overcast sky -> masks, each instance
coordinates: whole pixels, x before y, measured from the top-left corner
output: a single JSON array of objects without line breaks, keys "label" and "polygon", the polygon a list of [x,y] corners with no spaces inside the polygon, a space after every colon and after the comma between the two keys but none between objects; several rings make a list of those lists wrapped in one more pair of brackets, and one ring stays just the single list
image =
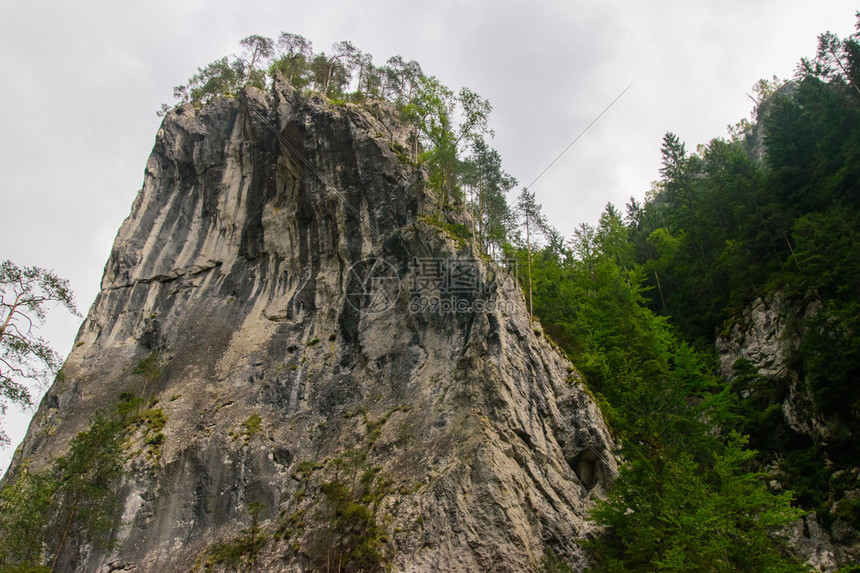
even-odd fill
[{"label": "overcast sky", "polygon": [[[388,0],[340,1],[174,1],[0,0],[0,126],[0,260],[50,268],[69,279],[83,314],[94,300],[112,241],[142,183],[144,167],[160,121],[154,113],[199,66],[239,50],[238,40],[253,33],[275,37],[283,30],[311,39],[315,51],[329,50],[333,41],[350,40],[381,66],[392,54],[419,61],[424,71],[452,87],[469,86],[493,103],[491,123],[506,170],[527,185],[633,80],[634,86],[532,188],[552,223],[568,237],[580,222],[595,222],[607,201],[621,206],[632,196],[641,199],[658,173],[660,140],[666,131],[676,132],[690,148],[726,134],[726,127],[749,115],[751,86],[761,77],[791,77],[799,58],[814,54],[817,34],[830,30],[844,37],[854,32],[855,7],[848,1],[725,0],[713,1],[530,1],[412,2]],[[51,315],[43,332],[63,356],[69,351],[80,320],[57,313]],[[0,453],[0,471],[4,470],[32,415],[12,413],[0,422],[14,443]]]}]

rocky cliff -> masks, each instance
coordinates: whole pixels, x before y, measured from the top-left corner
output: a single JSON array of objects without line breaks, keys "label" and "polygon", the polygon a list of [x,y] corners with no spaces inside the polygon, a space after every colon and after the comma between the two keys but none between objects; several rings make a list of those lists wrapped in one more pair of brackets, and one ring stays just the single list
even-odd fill
[{"label": "rocky cliff", "polygon": [[[395,571],[526,571],[536,569],[548,548],[579,564],[584,558],[576,542],[588,528],[585,519],[590,497],[603,491],[616,472],[610,436],[598,410],[571,367],[531,323],[512,270],[481,257],[433,221],[435,203],[424,174],[401,151],[408,148],[408,134],[385,105],[339,106],[301,95],[280,80],[269,93],[250,88],[236,98],[221,98],[198,109],[188,104],[167,114],[146,167],[144,184],[118,234],[97,295],[60,377],[44,398],[10,473],[25,461],[38,468],[65,452],[72,437],[86,428],[97,410],[109,411],[125,391],[161,411],[160,437],[136,433],[126,441],[126,471],[117,487],[123,511],[115,517],[113,548],[101,549],[81,539],[68,543],[59,560],[67,571],[141,571],[224,570],[232,563],[220,550],[233,547],[259,571],[309,571],[390,566]],[[258,542],[239,543],[250,530]]]},{"label": "rocky cliff", "polygon": [[798,484],[798,480],[786,474],[786,459],[792,466],[793,459],[814,460],[796,469],[803,484],[818,490],[815,495],[800,496],[810,506],[810,499],[819,502],[812,512],[785,534],[793,551],[817,570],[830,572],[860,561],[860,533],[856,528],[854,510],[860,503],[860,469],[853,454],[856,440],[842,421],[819,411],[797,356],[810,321],[821,309],[820,301],[788,301],[778,293],[754,300],[727,331],[717,339],[716,347],[720,363],[720,372],[726,380],[738,382],[743,360],[754,369],[756,381],[743,383],[738,389],[743,397],[761,410],[774,412],[766,420],[766,434],[755,447],[772,451],[764,452],[772,457],[772,487]]}]

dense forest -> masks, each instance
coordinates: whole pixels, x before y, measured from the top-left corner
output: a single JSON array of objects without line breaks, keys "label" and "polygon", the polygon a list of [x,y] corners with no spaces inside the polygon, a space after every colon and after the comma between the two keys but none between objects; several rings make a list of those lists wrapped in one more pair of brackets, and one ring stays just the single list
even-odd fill
[{"label": "dense forest", "polygon": [[[624,471],[607,499],[594,510],[594,519],[607,526],[607,536],[592,543],[601,570],[794,570],[798,568],[769,536],[800,511],[813,511],[826,526],[839,519],[860,527],[860,501],[849,493],[858,487],[857,476],[846,471],[857,466],[860,440],[860,386],[857,382],[860,336],[857,232],[860,221],[860,47],[856,36],[843,40],[829,33],[820,36],[816,57],[802,60],[792,81],[759,81],[755,122],[742,121],[731,129],[729,139],[716,138],[690,155],[676,136],[668,132],[663,140],[661,177],[643,203],[631,198],[623,213],[609,204],[596,226],[582,225],[569,241],[552,240],[542,248],[519,256],[530,256],[535,315],[583,373],[613,426],[623,438]],[[787,390],[765,379],[744,359],[734,364],[735,376],[729,383],[714,375],[713,346],[717,335],[727,334],[747,304],[777,296],[796,309],[816,308],[792,325],[790,336],[800,341],[790,359],[812,399],[812,413],[837,428],[828,444],[816,443],[789,428],[781,405]]]},{"label": "dense forest", "polygon": [[[411,148],[398,150],[405,160],[426,169],[439,206],[432,223],[489,260],[517,259],[524,292],[538,328],[565,352],[583,376],[621,444],[622,471],[606,500],[597,502],[591,517],[605,529],[587,542],[597,571],[802,571],[778,534],[786,525],[813,510],[825,524],[839,518],[860,529],[860,499],[844,495],[859,485],[845,470],[857,466],[860,458],[860,387],[856,380],[860,359],[860,252],[856,245],[860,216],[860,42],[822,34],[816,56],[802,60],[792,81],[759,81],[754,121],[736,124],[727,138],[718,138],[690,153],[673,133],[663,139],[661,178],[642,202],[632,198],[623,210],[609,204],[595,225],[583,225],[569,238],[552,228],[530,189],[509,197],[518,182],[503,170],[500,155],[488,144],[490,103],[465,87],[456,92],[422,71],[418,64],[395,55],[382,66],[348,42],[335,43],[330,53],[315,53],[306,38],[285,32],[277,40],[255,35],[241,41],[245,53],[212,62],[175,89],[176,105],[202,105],[216,96],[240,97],[244,85],[265,88],[276,76],[340,105],[386,100],[414,132]],[[45,534],[37,515],[65,511],[69,521],[92,519],[94,537],[110,492],[98,485],[118,469],[118,445],[130,426],[158,429],[156,415],[127,396],[114,415],[98,417],[55,467],[37,475],[24,472],[0,494],[0,528],[11,542],[0,547],[0,570],[24,571]],[[769,383],[748,363],[738,361],[731,382],[718,376],[713,346],[753,300],[777,295],[788,304],[818,308],[795,326],[800,342],[791,362],[807,383],[816,414],[836,421],[840,433],[829,444],[818,444],[788,428],[780,405],[786,390]],[[547,571],[569,570],[552,552],[544,561]],[[54,502],[65,502],[65,509],[46,510]],[[469,225],[453,215],[469,212]],[[89,487],[81,476],[93,475]]]}]

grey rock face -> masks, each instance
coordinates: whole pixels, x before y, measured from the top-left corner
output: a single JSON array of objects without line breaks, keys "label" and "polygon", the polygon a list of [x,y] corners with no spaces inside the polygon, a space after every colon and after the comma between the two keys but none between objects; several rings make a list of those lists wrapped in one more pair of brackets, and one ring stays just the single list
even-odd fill
[{"label": "grey rock face", "polygon": [[856,564],[858,552],[856,547],[840,542],[848,539],[839,540],[833,533],[845,529],[850,529],[846,522],[839,520],[835,522],[829,531],[820,524],[814,512],[796,522],[785,532],[785,536],[790,546],[795,553],[806,558],[806,562],[816,571],[835,572],[848,565]]},{"label": "grey rock face", "polygon": [[800,375],[790,364],[790,356],[799,346],[801,333],[800,326],[806,318],[818,311],[819,303],[812,302],[804,309],[798,309],[786,303],[781,295],[777,294],[764,299],[760,298],[749,305],[740,319],[732,327],[730,334],[717,338],[716,347],[720,363],[720,373],[729,380],[734,377],[733,364],[740,358],[748,359],[761,375],[786,389],[786,398],[782,405],[786,421],[794,431],[808,436],[817,443],[826,443],[834,431],[828,421],[816,412]]},{"label": "grey rock face", "polygon": [[[132,451],[128,476],[119,488],[125,506],[115,548],[108,553],[84,546],[64,557],[67,571],[181,571],[201,563],[213,542],[234,540],[251,522],[249,503],[260,502],[259,525],[267,540],[256,559],[255,571],[323,571],[337,549],[361,534],[374,541],[377,553],[397,571],[525,571],[537,569],[547,547],[577,563],[584,558],[576,542],[588,529],[585,517],[591,496],[601,494],[617,471],[611,454],[612,440],[598,410],[567,361],[531,326],[520,290],[510,273],[480,258],[428,221],[435,208],[424,177],[398,150],[408,149],[408,133],[385,107],[332,106],[277,82],[270,94],[250,88],[237,99],[220,99],[198,110],[188,105],[167,115],[147,164],[144,185],[119,232],[98,294],[64,368],[65,379],[49,389],[18,455],[37,467],[64,453],[70,439],[86,427],[94,411],[110,408],[122,391],[157,399],[167,418],[157,466]],[[345,531],[335,507],[337,491],[346,492],[378,530]],[[148,355],[159,359],[159,376],[147,378],[131,371]]]},{"label": "grey rock face", "polygon": [[[820,310],[820,302],[810,302],[804,307],[787,303],[779,293],[765,298],[759,298],[748,306],[729,332],[717,339],[716,348],[720,363],[720,372],[727,379],[732,380],[735,374],[733,366],[739,358],[746,359],[757,369],[758,373],[780,390],[784,420],[791,430],[807,437],[814,444],[826,447],[839,431],[838,424],[816,412],[804,378],[791,364],[791,356],[800,347],[804,321]],[[813,512],[786,531],[785,536],[793,552],[819,571],[835,571],[860,559],[860,535],[845,520],[837,519],[828,525],[823,525]],[[859,491],[845,491],[833,491],[831,497],[834,508],[840,500],[857,498]],[[849,483],[857,483],[860,472],[860,467],[835,473],[831,481],[839,481],[837,473],[850,474]]]}]

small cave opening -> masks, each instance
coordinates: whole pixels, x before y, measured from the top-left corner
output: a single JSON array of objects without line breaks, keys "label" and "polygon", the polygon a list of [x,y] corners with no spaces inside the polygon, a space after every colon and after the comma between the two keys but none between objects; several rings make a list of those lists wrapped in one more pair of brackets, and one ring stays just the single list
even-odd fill
[{"label": "small cave opening", "polygon": [[583,486],[589,491],[597,484],[599,476],[599,467],[600,461],[598,456],[592,449],[584,449],[567,462],[570,466]]}]

